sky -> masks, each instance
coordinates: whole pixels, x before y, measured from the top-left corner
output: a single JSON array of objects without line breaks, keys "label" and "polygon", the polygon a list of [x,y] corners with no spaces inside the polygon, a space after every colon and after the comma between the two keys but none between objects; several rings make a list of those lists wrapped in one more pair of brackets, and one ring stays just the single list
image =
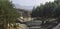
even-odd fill
[{"label": "sky", "polygon": [[[55,0],[12,0],[13,4],[17,4],[21,6],[30,6],[34,7],[32,6],[37,6],[41,4],[45,4],[45,2],[50,2],[48,1],[53,2]],[[25,8],[26,8],[27,7],[25,7]]]}]

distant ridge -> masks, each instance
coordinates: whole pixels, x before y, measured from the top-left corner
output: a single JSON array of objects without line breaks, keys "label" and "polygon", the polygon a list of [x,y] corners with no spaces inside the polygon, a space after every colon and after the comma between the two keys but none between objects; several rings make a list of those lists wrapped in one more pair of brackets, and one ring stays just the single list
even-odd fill
[{"label": "distant ridge", "polygon": [[32,11],[33,7],[34,6],[22,6],[18,4],[14,4],[17,10],[18,9],[23,9],[27,11]]}]

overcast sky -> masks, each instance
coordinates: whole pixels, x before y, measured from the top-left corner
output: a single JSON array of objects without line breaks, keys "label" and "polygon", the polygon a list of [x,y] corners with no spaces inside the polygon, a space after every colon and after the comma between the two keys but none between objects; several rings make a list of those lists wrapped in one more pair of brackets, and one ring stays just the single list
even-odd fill
[{"label": "overcast sky", "polygon": [[36,6],[41,4],[39,3],[46,3],[44,2],[55,1],[53,0],[11,0],[14,2],[12,3],[18,4],[24,6]]},{"label": "overcast sky", "polygon": [[[17,6],[18,8],[23,8],[23,9],[32,9],[33,8],[33,6],[37,6],[40,5],[40,3],[44,4],[45,2],[49,2],[50,1],[50,2],[53,2],[54,0],[12,0],[12,1],[14,4],[17,4]],[[19,6],[19,5],[21,5]],[[21,7],[20,7],[21,6]]]}]

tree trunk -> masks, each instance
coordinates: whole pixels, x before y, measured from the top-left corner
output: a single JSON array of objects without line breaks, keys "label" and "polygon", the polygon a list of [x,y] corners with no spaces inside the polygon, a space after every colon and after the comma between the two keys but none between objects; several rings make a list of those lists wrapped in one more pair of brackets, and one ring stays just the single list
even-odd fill
[{"label": "tree trunk", "polygon": [[42,26],[44,23],[44,21],[42,21]]},{"label": "tree trunk", "polygon": [[41,26],[43,29],[44,25],[44,21],[43,20]]},{"label": "tree trunk", "polygon": [[4,27],[4,29],[7,29],[7,20],[5,19],[3,23]]}]

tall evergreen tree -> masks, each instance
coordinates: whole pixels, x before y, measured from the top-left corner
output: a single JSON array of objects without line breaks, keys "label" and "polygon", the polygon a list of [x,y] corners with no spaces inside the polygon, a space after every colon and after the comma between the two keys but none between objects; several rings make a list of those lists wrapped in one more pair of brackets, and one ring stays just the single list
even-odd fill
[{"label": "tall evergreen tree", "polygon": [[55,0],[54,2],[50,2],[40,6],[37,6],[37,8],[35,8],[32,12],[31,16],[34,17],[39,17],[43,19],[39,19],[43,22],[41,23],[44,24],[44,21],[42,20],[46,20],[50,18],[50,19],[53,18],[57,20],[55,21],[59,22],[55,25],[54,24],[51,28],[54,26],[56,26],[56,25],[60,23],[59,19],[60,21],[60,0]]},{"label": "tall evergreen tree", "polygon": [[6,29],[8,23],[12,23],[17,19],[18,15],[18,14],[14,8],[13,7],[13,6],[11,2],[8,1],[10,0],[0,0],[0,20],[1,24],[0,25],[3,27],[0,27],[0,29],[3,28],[1,29]]}]

